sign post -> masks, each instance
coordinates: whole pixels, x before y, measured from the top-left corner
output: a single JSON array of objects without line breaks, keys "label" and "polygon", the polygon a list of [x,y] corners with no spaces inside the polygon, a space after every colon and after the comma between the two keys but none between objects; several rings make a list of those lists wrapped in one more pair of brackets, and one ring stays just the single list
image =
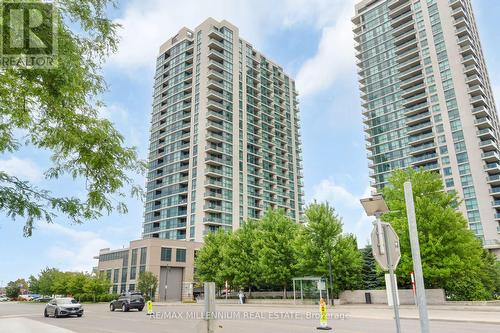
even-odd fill
[{"label": "sign post", "polygon": [[375,260],[381,265],[384,270],[389,270],[389,278],[390,282],[387,287],[391,289],[392,301],[394,312],[397,333],[401,333],[401,327],[400,322],[398,301],[394,271],[400,259],[401,254],[399,244],[399,238],[390,224],[381,222],[380,219],[381,215],[389,211],[388,207],[381,195],[376,195],[372,197],[360,200],[360,201],[368,216],[376,216],[376,221],[371,235],[372,245],[372,249]]},{"label": "sign post", "polygon": [[[392,305],[393,306],[397,333],[401,333],[398,298],[396,281],[394,271],[399,261],[401,256],[398,236],[390,224],[378,221],[374,226],[371,236],[372,242],[372,249],[375,260],[379,263],[382,268],[389,271],[389,279],[390,281],[387,287],[391,289]],[[384,245],[384,253],[379,252],[380,246],[381,241]],[[382,234],[377,233],[381,229]],[[377,226],[380,225],[380,229]]]},{"label": "sign post", "polygon": [[417,229],[414,202],[413,198],[412,185],[410,181],[404,182],[404,190],[407,214],[409,229],[409,233],[412,256],[416,289],[416,296],[419,313],[421,330],[422,333],[428,333],[430,332],[424,283],[420,252],[418,233]]}]

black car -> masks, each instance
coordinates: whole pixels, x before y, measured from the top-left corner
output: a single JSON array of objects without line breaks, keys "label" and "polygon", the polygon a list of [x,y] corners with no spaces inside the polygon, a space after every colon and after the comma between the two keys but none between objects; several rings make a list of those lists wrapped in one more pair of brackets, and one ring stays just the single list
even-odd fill
[{"label": "black car", "polygon": [[46,306],[44,312],[44,316],[48,317],[52,315],[57,318],[63,316],[77,315],[75,316],[80,317],[83,315],[83,308],[79,302],[72,298],[67,297],[65,298],[55,298],[50,301]]},{"label": "black car", "polygon": [[114,311],[116,309],[120,309],[124,312],[130,311],[128,310],[132,309],[138,309],[138,311],[142,311],[145,305],[143,294],[139,292],[128,292],[126,293],[122,293],[117,300],[113,300],[110,304],[110,311]]}]

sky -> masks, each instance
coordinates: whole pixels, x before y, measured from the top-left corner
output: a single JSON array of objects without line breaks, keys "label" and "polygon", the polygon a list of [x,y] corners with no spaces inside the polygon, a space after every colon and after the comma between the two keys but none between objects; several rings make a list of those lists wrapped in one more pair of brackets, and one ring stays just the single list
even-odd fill
[{"label": "sky", "polygon": [[[121,40],[118,52],[109,58],[102,71],[110,90],[102,96],[107,106],[101,110],[101,116],[110,119],[126,138],[126,144],[136,146],[141,158],[147,159],[154,67],[159,46],[183,27],[194,28],[210,16],[219,20],[226,19],[239,27],[241,37],[284,68],[296,81],[299,94],[306,203],[316,200],[329,202],[343,219],[344,231],[357,235],[359,247],[364,246],[368,241],[371,225],[371,218],[366,217],[358,200],[369,195],[368,161],[366,155],[350,18],[354,12],[354,0],[238,0],[185,0],[181,2],[164,0],[118,0],[116,9],[110,10],[110,16],[123,26],[119,32]],[[133,199],[127,199],[129,211],[126,215],[113,214],[81,225],[72,225],[62,215],[52,224],[38,223],[32,237],[26,238],[22,236],[23,219],[13,220],[0,213],[0,286],[6,285],[8,281],[37,274],[44,267],[56,267],[62,270],[90,271],[97,262],[93,258],[103,247],[119,248],[128,246],[128,241],[140,238],[143,218],[143,202]],[[50,189],[55,194],[81,195],[84,190],[83,183],[66,178],[55,181],[47,181],[42,174],[50,165],[49,153],[28,148],[14,154],[0,154],[0,169],[27,180],[40,187]],[[473,0],[473,4],[492,84],[498,101],[500,101],[500,42],[498,15],[500,11],[500,1]],[[139,176],[135,178],[139,184],[145,184],[145,177]]]}]

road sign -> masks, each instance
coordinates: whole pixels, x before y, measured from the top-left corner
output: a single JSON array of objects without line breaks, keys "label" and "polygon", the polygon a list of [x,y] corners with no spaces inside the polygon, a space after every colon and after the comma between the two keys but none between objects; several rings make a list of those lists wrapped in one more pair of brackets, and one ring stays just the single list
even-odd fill
[{"label": "road sign", "polygon": [[372,248],[373,255],[375,259],[380,265],[384,270],[389,270],[387,256],[391,256],[390,261],[394,269],[396,268],[401,256],[400,248],[399,243],[399,239],[396,233],[392,227],[389,223],[381,222],[382,232],[386,234],[388,253],[380,253],[378,244],[383,243],[384,235],[380,235],[377,231],[377,226],[375,225],[373,229],[371,234]]}]

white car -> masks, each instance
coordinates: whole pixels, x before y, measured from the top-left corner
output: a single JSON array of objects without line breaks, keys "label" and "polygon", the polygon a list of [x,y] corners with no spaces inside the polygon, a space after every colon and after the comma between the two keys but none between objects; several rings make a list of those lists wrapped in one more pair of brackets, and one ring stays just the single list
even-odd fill
[{"label": "white car", "polygon": [[9,298],[5,296],[0,296],[0,302],[3,302],[10,301],[10,298]]}]

